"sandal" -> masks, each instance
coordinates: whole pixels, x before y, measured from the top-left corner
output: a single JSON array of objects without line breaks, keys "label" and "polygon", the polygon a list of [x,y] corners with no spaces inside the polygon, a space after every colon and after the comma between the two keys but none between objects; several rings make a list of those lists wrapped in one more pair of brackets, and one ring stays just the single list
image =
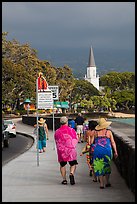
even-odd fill
[{"label": "sandal", "polygon": [[107,187],[111,187],[111,184],[109,183],[105,185]]},{"label": "sandal", "polygon": [[63,180],[62,183],[62,184],[66,185],[67,184],[67,180]]},{"label": "sandal", "polygon": [[90,170],[89,175],[90,176],[92,177],[92,170]]},{"label": "sandal", "polygon": [[104,189],[104,186],[100,186],[100,189]]},{"label": "sandal", "polygon": [[93,182],[97,182],[97,179],[93,179]]}]

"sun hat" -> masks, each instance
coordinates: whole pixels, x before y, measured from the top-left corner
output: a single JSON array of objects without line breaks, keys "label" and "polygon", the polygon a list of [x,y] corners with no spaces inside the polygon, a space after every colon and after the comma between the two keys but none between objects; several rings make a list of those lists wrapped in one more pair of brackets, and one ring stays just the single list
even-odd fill
[{"label": "sun hat", "polygon": [[38,123],[42,124],[45,123],[46,120],[45,120],[42,118],[41,117],[39,121],[38,119]]},{"label": "sun hat", "polygon": [[60,119],[60,123],[62,124],[66,124],[68,122],[68,118],[66,116],[62,116]]},{"label": "sun hat", "polygon": [[100,118],[98,122],[98,124],[95,128],[95,130],[100,130],[108,127],[112,122],[110,120],[109,122],[105,120],[107,119],[104,118]]}]

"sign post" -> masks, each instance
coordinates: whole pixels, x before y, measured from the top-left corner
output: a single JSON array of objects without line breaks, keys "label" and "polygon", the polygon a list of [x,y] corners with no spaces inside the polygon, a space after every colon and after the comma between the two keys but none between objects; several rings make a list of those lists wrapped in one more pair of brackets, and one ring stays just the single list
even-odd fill
[{"label": "sign post", "polygon": [[36,108],[37,122],[37,166],[39,166],[39,150],[38,143],[39,139],[38,128],[38,79],[36,79]]},{"label": "sign post", "polygon": [[[38,109],[52,109],[53,111],[53,141],[54,141],[55,122],[54,115],[54,100],[58,100],[58,86],[48,86],[48,84],[42,73],[40,71],[39,76],[36,81],[36,104],[37,120],[37,166],[39,166],[39,147],[38,143],[39,139],[38,130]],[[53,149],[55,150],[55,142],[53,142]]]},{"label": "sign post", "polygon": [[[53,140],[54,138],[55,127],[54,123],[55,125],[54,112],[54,98],[53,100]],[[53,141],[53,150],[55,150],[55,141]]]},{"label": "sign post", "polygon": [[37,120],[37,166],[39,166],[39,142],[38,144],[39,140],[38,127],[38,109],[52,109],[53,107],[53,95],[52,91],[48,89],[48,85],[42,73],[39,73],[39,77],[36,80],[36,104]]},{"label": "sign post", "polygon": [[[55,123],[54,110],[54,101],[57,100],[58,100],[58,96],[59,90],[58,86],[48,86],[48,88],[52,91],[53,95],[53,139],[54,137],[55,127]],[[53,143],[53,150],[55,150],[55,140]]]}]

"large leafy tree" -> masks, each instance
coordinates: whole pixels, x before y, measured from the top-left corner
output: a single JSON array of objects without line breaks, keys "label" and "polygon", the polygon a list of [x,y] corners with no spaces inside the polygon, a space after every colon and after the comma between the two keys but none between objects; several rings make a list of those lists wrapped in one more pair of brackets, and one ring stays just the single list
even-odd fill
[{"label": "large leafy tree", "polygon": [[112,108],[115,108],[116,101],[106,97],[107,96],[93,96],[89,99],[92,100],[93,104],[93,109],[97,111],[100,111],[102,109],[103,110],[107,110],[107,112],[110,108],[114,107]]},{"label": "large leafy tree", "polygon": [[6,39],[7,33],[3,33],[2,36],[2,90],[3,102],[4,104],[11,103],[12,100],[13,109],[16,109],[17,101],[21,98],[26,99],[24,98],[28,98],[35,97],[35,91],[36,93],[35,87],[37,70],[41,70],[40,63],[36,55],[36,51],[29,46],[29,44],[22,45],[18,42],[16,40],[8,41]]},{"label": "large leafy tree", "polygon": [[18,65],[18,64],[23,66],[26,70],[28,72],[32,74],[30,75],[36,76],[36,72],[39,68],[40,71],[40,61],[37,57],[37,51],[35,49],[31,48],[29,44],[28,43],[24,44],[21,45],[18,41],[14,39],[12,41],[8,41],[7,42],[6,37],[8,33],[2,33],[2,58],[5,58],[9,60]]},{"label": "large leafy tree", "polygon": [[133,90],[123,90],[119,91],[115,91],[113,94],[113,98],[117,101],[117,105],[120,107],[122,107],[127,110],[128,110],[133,106],[135,105],[135,95]]},{"label": "large leafy tree", "polygon": [[[5,105],[8,104],[12,104],[13,111],[14,110],[16,109],[17,101],[21,98],[27,98],[31,96],[31,97],[35,95],[35,84],[33,82],[33,77],[28,74],[22,65],[18,65],[6,59],[3,59],[2,62],[2,100]],[[34,91],[32,91],[33,89]]]},{"label": "large leafy tree", "polygon": [[120,90],[126,90],[133,89],[134,91],[135,87],[135,73],[131,72],[122,72],[124,73],[119,73],[120,79],[121,77],[121,83],[122,81],[120,88]]},{"label": "large leafy tree", "polygon": [[56,85],[60,86],[59,87],[59,89],[60,101],[64,101],[64,100],[68,99],[68,97],[73,89],[75,84],[75,79],[72,72],[72,69],[66,65],[64,67],[60,67],[56,68],[57,77],[56,80]]},{"label": "large leafy tree", "polygon": [[56,83],[57,79],[56,81],[57,77],[56,68],[52,66],[50,62],[46,60],[44,60],[40,62],[40,64],[41,70],[49,86],[50,85],[57,85]]},{"label": "large leafy tree", "polygon": [[2,33],[2,86],[3,104],[14,104],[14,109],[16,109],[17,102],[21,97],[22,99],[29,98],[36,98],[36,79],[38,76],[38,72],[42,72],[48,83],[48,85],[59,85],[59,92],[60,100],[66,100],[69,94],[72,90],[74,85],[74,78],[72,73],[72,69],[66,65],[62,67],[57,68],[52,66],[47,60],[40,61],[37,57],[37,51],[31,48],[29,44],[25,44],[21,45],[17,40],[8,41],[6,38],[8,33],[4,32],[6,33]]},{"label": "large leafy tree", "polygon": [[129,110],[135,103],[135,73],[131,72],[121,72],[123,73],[115,72],[111,72],[105,75],[100,78],[100,84],[105,87],[103,91],[105,96],[109,98],[110,101],[111,99],[111,104],[115,104],[114,103],[116,104],[112,106],[113,109],[116,105],[117,107],[121,107],[124,109]]},{"label": "large leafy tree", "polygon": [[101,93],[89,82],[85,80],[77,80],[76,78],[75,83],[75,85],[72,92],[71,91],[71,96],[70,96],[72,100],[72,101],[77,102],[75,101],[79,102],[83,99],[89,100],[91,96],[98,95]]},{"label": "large leafy tree", "polygon": [[107,74],[102,76],[101,78],[100,76],[100,85],[105,87],[109,87],[111,90],[111,92],[117,91],[125,89],[127,90],[128,89],[132,89],[130,88],[134,89],[135,85],[135,74],[132,72],[121,72],[123,73],[115,72],[111,72]]},{"label": "large leafy tree", "polygon": [[80,106],[83,107],[85,110],[86,108],[86,111],[92,110],[93,106],[94,108],[93,102],[94,101],[90,100],[83,99],[82,101],[81,99]]}]

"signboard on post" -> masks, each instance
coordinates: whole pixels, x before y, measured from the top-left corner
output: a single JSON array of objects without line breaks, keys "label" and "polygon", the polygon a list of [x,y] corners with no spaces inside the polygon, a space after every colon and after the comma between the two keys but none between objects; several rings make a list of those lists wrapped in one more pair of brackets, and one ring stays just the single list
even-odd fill
[{"label": "signboard on post", "polygon": [[53,95],[52,91],[48,89],[48,82],[47,84],[45,77],[44,79],[43,73],[40,72],[38,78],[36,80],[36,99],[37,109],[36,107],[37,111],[37,166],[39,166],[39,142],[38,125],[38,109],[53,109]]},{"label": "signboard on post", "polygon": [[59,96],[59,90],[58,86],[48,86],[48,88],[52,91],[53,95],[53,100],[58,100],[59,99],[58,94]]},{"label": "signboard on post", "polygon": [[46,90],[43,92],[38,92],[38,109],[52,109],[53,107],[53,95],[52,91],[47,89],[48,90]]}]

